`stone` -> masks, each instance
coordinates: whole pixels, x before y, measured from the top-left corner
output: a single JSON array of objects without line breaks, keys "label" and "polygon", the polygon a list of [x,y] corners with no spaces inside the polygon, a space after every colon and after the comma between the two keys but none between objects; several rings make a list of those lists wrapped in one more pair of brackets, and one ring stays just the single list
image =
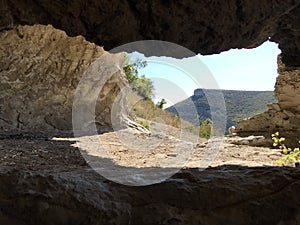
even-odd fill
[{"label": "stone", "polygon": [[[78,0],[67,0],[60,2],[29,0],[1,0],[0,30],[14,29],[17,25],[51,24],[56,28],[66,31],[68,35],[73,36],[81,35],[90,41],[109,50],[124,44],[135,41],[152,39],[173,42],[188,48],[194,52],[206,55],[219,53],[234,48],[254,48],[269,40],[279,43],[279,47],[282,51],[284,63],[293,66],[300,66],[300,21],[300,0],[277,1],[263,0],[248,0],[238,1],[234,0],[214,1],[198,0],[174,1],[170,0],[164,1],[154,0],[150,1],[130,0],[119,1],[115,0],[92,0],[85,2]],[[145,52],[141,45],[139,51]],[[158,52],[147,52],[152,55]],[[170,56],[174,54],[170,48]]]},{"label": "stone", "polygon": [[232,144],[238,145],[242,145],[259,146],[270,146],[270,143],[266,140],[264,136],[256,136],[250,135],[252,136],[244,137],[235,137],[229,138],[228,142]]},{"label": "stone", "polygon": [[[68,37],[64,31],[57,30],[50,25],[46,26],[40,25],[32,26],[19,26],[15,29],[6,31],[0,33],[0,41],[1,45],[0,52],[0,119],[0,130],[25,130],[35,132],[61,131],[72,130],[72,110],[73,100],[77,86],[84,73],[93,62],[106,52],[102,48],[92,43],[86,42],[82,36],[72,37]],[[96,107],[96,123],[105,126],[111,126],[111,108],[121,88],[127,86],[127,80],[123,70],[119,68],[117,73],[110,77],[109,74],[102,73],[102,77],[107,76],[107,80],[99,95]]]},{"label": "stone", "polygon": [[[241,122],[236,127],[238,134],[247,136],[262,133],[265,137],[274,131],[285,132],[286,137],[294,137],[299,131],[298,81],[300,62],[299,16],[300,0],[274,1],[265,0],[183,1],[152,1],[132,0],[74,1],[1,0],[0,19],[0,80],[0,127],[8,135],[7,130],[14,129],[22,130],[16,138],[23,138],[25,130],[36,131],[67,130],[71,128],[71,107],[75,89],[83,73],[104,51],[100,46],[110,49],[132,41],[147,39],[157,39],[174,42],[202,54],[214,54],[234,48],[255,48],[267,40],[277,42],[282,53],[275,93],[278,101],[269,107],[268,111]],[[116,184],[102,177],[87,166],[84,160],[74,159],[77,152],[61,145],[57,142],[46,145],[45,149],[56,150],[69,154],[69,158],[62,159],[49,151],[37,151],[34,143],[30,146],[33,158],[47,158],[51,154],[48,165],[41,164],[37,168],[38,160],[32,163],[32,158],[14,154],[14,159],[20,157],[19,163],[13,162],[4,156],[0,170],[0,224],[28,225],[39,224],[87,224],[91,225],[110,224],[152,225],[157,224],[203,224],[207,225],[230,224],[242,225],[259,224],[295,225],[300,224],[299,195],[299,168],[263,167],[221,166],[200,171],[196,169],[186,169],[181,171],[162,183],[143,187],[132,187]],[[97,112],[97,122],[103,126],[111,123],[109,116],[112,104],[118,92],[117,84],[125,85],[125,79],[120,70],[100,96]],[[39,141],[40,136],[27,136],[26,141]],[[58,170],[55,161],[63,160],[64,168]],[[22,143],[16,149],[22,152]],[[56,29],[51,26],[33,25],[36,24],[53,25]],[[74,144],[70,142],[64,144],[69,147]]]},{"label": "stone", "polygon": [[235,132],[236,129],[235,126],[232,126],[228,128],[228,132],[230,136],[231,134],[233,137],[236,133]]},{"label": "stone", "polygon": [[298,192],[300,187],[299,172],[297,168],[289,168],[270,167],[266,169],[257,167],[227,166],[221,166],[200,172],[196,169],[184,169],[163,183],[141,187],[133,187],[116,184],[100,176],[91,170],[83,167],[72,170],[45,172],[18,170],[10,168],[0,168],[0,220],[6,224],[23,225],[33,225],[37,224],[52,225],[70,224],[75,225],[85,224],[94,225],[127,225],[182,224],[196,225],[203,224],[207,225],[232,224],[238,225],[263,224],[288,224],[295,225],[300,223],[300,210],[298,206],[300,199]]},{"label": "stone", "polygon": [[236,128],[236,132],[238,136],[244,136],[255,135],[257,136],[262,135],[268,140],[266,143],[272,144],[271,135],[276,132],[280,132],[280,136],[286,138],[285,144],[290,147],[298,146],[300,138],[299,134],[300,130],[299,123],[300,125],[300,107],[299,109],[300,101],[300,79],[299,81],[300,73],[300,67],[291,67],[282,63],[280,54],[278,57],[278,74],[274,93],[279,102],[269,105],[267,111],[262,113],[238,122]]},{"label": "stone", "polygon": [[194,92],[194,97],[200,98],[204,96],[205,96],[205,94],[203,90],[201,89],[195,89]]}]

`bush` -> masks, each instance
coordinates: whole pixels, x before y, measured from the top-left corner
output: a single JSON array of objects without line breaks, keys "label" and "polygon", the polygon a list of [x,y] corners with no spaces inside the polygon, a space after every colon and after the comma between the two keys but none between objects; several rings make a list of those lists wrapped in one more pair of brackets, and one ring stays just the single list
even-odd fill
[{"label": "bush", "polygon": [[138,121],[139,124],[145,128],[150,131],[150,124],[148,122],[144,121]]},{"label": "bush", "polygon": [[286,147],[284,143],[285,139],[286,138],[280,137],[279,132],[274,133],[276,134],[272,134],[273,146],[277,146],[281,149],[282,153],[286,156],[281,157],[280,159],[276,160],[276,163],[282,165],[287,165],[294,164],[300,161],[300,149],[298,148],[294,148],[294,149]]},{"label": "bush", "polygon": [[212,123],[210,119],[207,119],[202,122],[200,122],[199,131],[199,136],[204,138],[208,138],[206,139],[210,138],[211,134]]},{"label": "bush", "polygon": [[125,61],[123,68],[129,83],[134,91],[138,94],[144,98],[147,98],[152,99],[154,89],[153,82],[149,79],[144,76],[145,75],[139,76],[139,69],[143,68],[147,66],[147,62],[140,59],[136,59],[134,62],[130,62],[130,61],[127,55]]},{"label": "bush", "polygon": [[132,85],[132,89],[139,95],[143,97],[144,98],[151,99],[153,95],[153,91],[154,87],[152,81],[144,76],[143,74],[142,76],[137,79],[133,81]]},{"label": "bush", "polygon": [[161,110],[166,103],[167,103],[165,99],[163,98],[162,97],[161,101],[160,101],[156,104],[158,108],[159,107]]}]

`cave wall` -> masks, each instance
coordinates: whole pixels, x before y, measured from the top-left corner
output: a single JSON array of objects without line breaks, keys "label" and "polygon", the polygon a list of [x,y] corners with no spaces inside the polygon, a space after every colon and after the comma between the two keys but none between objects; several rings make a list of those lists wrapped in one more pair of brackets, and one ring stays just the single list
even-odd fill
[{"label": "cave wall", "polygon": [[[300,67],[294,67],[285,65],[282,61],[282,56],[278,55],[278,76],[276,81],[274,94],[278,101],[278,102],[270,104],[267,111],[249,118],[243,120],[237,123],[236,131],[239,136],[258,135],[263,135],[270,139],[272,133],[279,131],[282,137],[286,137],[286,144],[290,145],[297,146],[300,139],[299,133],[300,129],[299,125],[300,123]],[[269,139],[267,143],[271,144]]]},{"label": "cave wall", "polygon": [[[282,52],[282,61],[279,60],[279,74],[275,91],[278,102],[269,106],[269,111],[239,123],[237,129],[244,127],[239,133],[270,132],[274,129],[291,129],[293,133],[298,133],[299,69],[300,65],[299,52],[300,47],[299,30],[299,1],[293,0],[282,1],[266,0],[201,0],[197,1],[157,0],[150,1],[140,0],[101,0],[46,1],[34,0],[2,0],[0,10],[0,128],[5,130],[13,128],[24,129],[70,129],[71,107],[75,89],[84,70],[98,57],[104,54],[104,50],[76,35],[81,34],[90,41],[108,49],[130,41],[145,39],[158,39],[170,41],[183,45],[196,52],[207,54],[217,53],[232,48],[251,48],[257,46],[270,37],[274,41],[278,42]],[[286,168],[252,168],[236,166],[221,167],[200,172],[196,169],[182,171],[163,183],[146,187],[126,187],[111,182],[96,174],[89,168],[78,168],[77,162],[75,167],[63,168],[57,171],[51,163],[49,171],[33,171],[31,165],[26,168],[9,165],[0,167],[0,224],[7,224],[195,224],[278,224],[300,224],[299,197],[299,170]],[[117,84],[123,84],[124,76],[120,73],[106,87],[100,100],[104,107],[99,112],[99,121],[110,123],[106,111],[118,89]],[[50,26],[17,26],[20,24],[50,24],[67,32],[72,38]],[[51,145],[48,149],[72,150]],[[34,143],[31,138],[25,142]]]},{"label": "cave wall", "polygon": [[2,0],[0,12],[0,30],[11,29],[20,24],[51,24],[56,28],[66,31],[69,36],[83,35],[87,40],[95,43],[100,46],[104,46],[107,51],[122,44],[138,40],[155,39],[173,42],[188,48],[196,53],[206,54],[213,54],[234,48],[253,48],[270,39],[278,43],[283,53],[283,62],[290,65],[300,65],[300,0],[288,0],[284,1],[264,0],[188,0],[184,1],[170,0],[126,0],[122,1],[116,0],[103,0],[99,1],[93,0],[68,0],[64,1],[54,0],[50,1],[28,0]]},{"label": "cave wall", "polygon": [[[50,25],[46,26],[42,25],[26,26],[19,26],[12,30],[4,31],[0,33],[0,121],[0,130],[54,131],[63,131],[72,130],[72,107],[75,91],[80,80],[87,69],[94,61],[106,52],[102,48],[85,40],[82,36],[72,37],[68,37],[64,31],[55,29]],[[107,82],[101,90],[96,106],[96,122],[103,126],[111,126],[111,107],[121,87],[127,85],[127,80],[123,71],[119,69],[117,73],[107,79]],[[99,76],[110,76],[104,73]]]}]

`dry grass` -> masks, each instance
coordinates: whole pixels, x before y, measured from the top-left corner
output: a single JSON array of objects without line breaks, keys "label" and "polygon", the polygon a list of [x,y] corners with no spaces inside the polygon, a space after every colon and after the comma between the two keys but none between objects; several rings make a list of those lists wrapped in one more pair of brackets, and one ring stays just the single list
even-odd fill
[{"label": "dry grass", "polygon": [[148,99],[144,99],[137,101],[128,108],[132,109],[130,111],[130,117],[135,118],[139,117],[149,121],[152,121],[161,123],[165,124],[181,129],[183,129],[197,135],[199,134],[199,127],[196,126],[188,122],[181,119],[176,115],[174,114],[159,108],[150,100]]}]

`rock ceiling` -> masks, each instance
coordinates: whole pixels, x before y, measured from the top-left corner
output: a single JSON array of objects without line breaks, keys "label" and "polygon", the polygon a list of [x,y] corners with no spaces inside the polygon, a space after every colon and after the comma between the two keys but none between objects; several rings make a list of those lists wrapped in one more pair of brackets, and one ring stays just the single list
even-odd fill
[{"label": "rock ceiling", "polygon": [[153,39],[173,42],[188,48],[196,53],[207,54],[214,54],[234,48],[252,48],[258,46],[269,39],[278,43],[283,53],[283,62],[291,66],[300,66],[300,0],[277,1],[273,0],[197,0],[180,1],[170,0],[154,0],[150,1],[140,0],[104,0],[100,1],[92,0],[41,1],[37,0],[2,0],[0,19],[0,30],[10,29],[20,24],[46,24],[51,24],[56,28],[66,31],[69,36],[83,35],[89,41],[101,46],[108,50],[119,45],[138,40]]}]

